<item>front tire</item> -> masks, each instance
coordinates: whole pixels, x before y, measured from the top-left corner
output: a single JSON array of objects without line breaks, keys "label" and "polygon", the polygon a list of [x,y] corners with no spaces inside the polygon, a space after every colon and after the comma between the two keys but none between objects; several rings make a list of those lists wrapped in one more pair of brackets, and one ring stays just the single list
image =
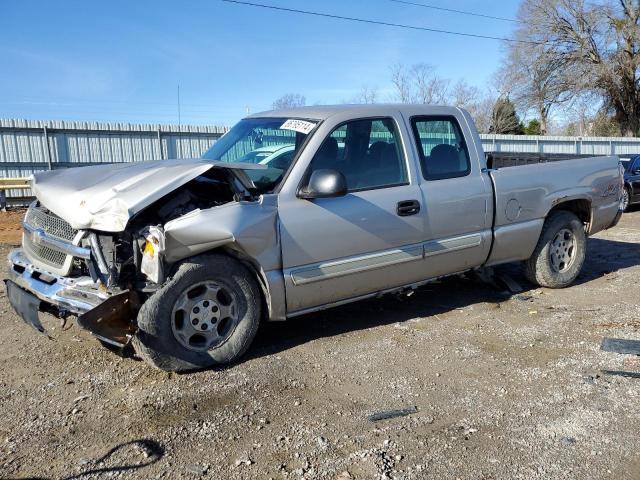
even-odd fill
[{"label": "front tire", "polygon": [[532,256],[525,262],[525,273],[528,280],[537,285],[550,288],[565,288],[575,281],[583,266],[586,252],[586,236],[584,225],[576,215],[568,211],[559,210],[550,214],[545,222],[537,245]]},{"label": "front tire", "polygon": [[208,254],[185,260],[179,265],[174,276],[144,303],[138,315],[138,331],[133,340],[134,349],[142,359],[157,368],[168,371],[187,371],[232,363],[245,353],[257,333],[261,315],[261,297],[258,285],[246,267],[230,257],[218,254]]}]

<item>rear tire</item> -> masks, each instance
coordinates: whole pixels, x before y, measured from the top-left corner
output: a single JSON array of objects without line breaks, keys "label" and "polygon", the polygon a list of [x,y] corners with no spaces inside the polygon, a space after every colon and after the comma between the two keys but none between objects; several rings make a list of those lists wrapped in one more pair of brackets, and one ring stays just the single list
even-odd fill
[{"label": "rear tire", "polygon": [[569,211],[559,210],[550,214],[546,220],[536,247],[533,254],[525,263],[525,275],[530,282],[543,287],[554,288],[563,288],[569,286],[578,276],[583,266],[586,252],[586,236],[584,225],[576,215]]},{"label": "rear tire", "polygon": [[249,347],[257,332],[261,316],[261,294],[254,278],[244,265],[229,257],[217,254],[208,254],[185,260],[180,264],[174,276],[144,303],[137,317],[139,329],[133,339],[134,348],[142,359],[157,368],[168,371],[187,371],[232,363],[242,356]]},{"label": "rear tire", "polygon": [[630,194],[629,187],[625,186],[622,193],[623,195],[621,201],[620,208],[625,212],[629,211],[630,203]]}]

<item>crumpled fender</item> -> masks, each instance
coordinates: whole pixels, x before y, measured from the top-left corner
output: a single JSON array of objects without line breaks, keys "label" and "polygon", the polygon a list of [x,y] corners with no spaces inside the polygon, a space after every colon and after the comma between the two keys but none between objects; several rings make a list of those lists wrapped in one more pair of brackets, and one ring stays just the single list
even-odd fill
[{"label": "crumpled fender", "polygon": [[263,195],[258,202],[234,202],[204,210],[195,210],[164,225],[165,241],[165,260],[172,263],[225,245],[232,245],[256,261],[264,271],[279,268],[281,263],[278,244],[277,217],[277,195]]},{"label": "crumpled fender", "polygon": [[277,194],[264,194],[256,202],[234,202],[204,210],[195,210],[164,225],[165,243],[164,261],[171,263],[221,247],[237,252],[240,259],[248,263],[258,275],[264,292],[270,320],[284,320],[286,316],[285,290],[280,251],[280,239],[277,216]]}]

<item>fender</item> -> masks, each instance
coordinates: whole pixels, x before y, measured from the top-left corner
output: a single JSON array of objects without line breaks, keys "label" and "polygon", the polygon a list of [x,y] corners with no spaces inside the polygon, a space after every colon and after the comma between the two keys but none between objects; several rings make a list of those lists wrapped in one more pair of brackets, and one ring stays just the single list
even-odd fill
[{"label": "fender", "polygon": [[196,210],[165,224],[165,260],[171,264],[189,257],[217,249],[221,249],[247,266],[254,274],[262,288],[268,310],[270,320],[283,320],[286,316],[279,230],[277,226],[277,195],[263,195],[256,201],[251,202],[247,201],[234,202],[204,210]]}]

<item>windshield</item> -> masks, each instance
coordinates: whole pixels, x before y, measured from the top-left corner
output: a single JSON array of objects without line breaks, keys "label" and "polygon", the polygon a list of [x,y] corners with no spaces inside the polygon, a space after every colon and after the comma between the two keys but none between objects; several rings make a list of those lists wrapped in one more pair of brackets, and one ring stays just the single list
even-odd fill
[{"label": "windshield", "polygon": [[630,163],[630,160],[621,160],[620,162],[625,170],[625,172],[628,168]]},{"label": "windshield", "polygon": [[318,122],[298,119],[274,118],[251,118],[242,120],[236,125],[202,155],[204,159],[217,160],[229,163],[252,163],[265,165],[267,168],[263,170],[244,170],[262,194],[271,192],[278,186],[291,163],[299,152],[307,137],[316,126]]}]

